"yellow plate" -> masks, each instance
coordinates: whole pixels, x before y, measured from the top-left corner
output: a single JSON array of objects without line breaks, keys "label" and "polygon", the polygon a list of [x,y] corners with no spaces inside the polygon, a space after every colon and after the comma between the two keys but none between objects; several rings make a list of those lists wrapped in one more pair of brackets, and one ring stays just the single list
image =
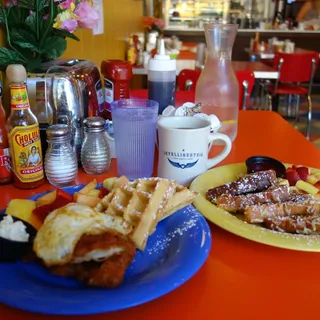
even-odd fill
[{"label": "yellow plate", "polygon": [[[234,215],[216,206],[206,199],[205,194],[208,189],[227,183],[236,179],[239,174],[246,172],[246,165],[243,163],[238,163],[219,167],[212,169],[197,177],[191,184],[190,189],[200,193],[196,198],[193,204],[206,218],[220,227],[230,232],[247,239],[272,246],[294,250],[320,252],[320,235],[296,235],[269,230],[261,226],[249,224],[241,220],[241,215]],[[319,169],[311,169],[311,173],[318,173]]]}]

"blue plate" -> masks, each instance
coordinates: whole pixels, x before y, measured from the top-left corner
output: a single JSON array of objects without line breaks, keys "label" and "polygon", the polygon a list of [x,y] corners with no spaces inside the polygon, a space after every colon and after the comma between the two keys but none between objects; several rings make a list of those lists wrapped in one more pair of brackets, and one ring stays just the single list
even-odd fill
[{"label": "blue plate", "polygon": [[[155,299],[177,288],[193,276],[206,261],[211,247],[211,234],[207,222],[198,210],[189,205],[158,224],[156,232],[149,237],[147,246],[144,252],[137,251],[136,257],[131,265],[127,270],[124,281],[121,286],[114,289],[99,289],[87,287],[73,279],[52,275],[46,268],[37,263],[30,263],[0,264],[0,302],[21,309],[39,313],[61,315],[81,315],[115,311],[135,306]],[[72,194],[83,186],[65,188],[64,190]],[[36,195],[29,199],[35,200],[41,195]]]}]

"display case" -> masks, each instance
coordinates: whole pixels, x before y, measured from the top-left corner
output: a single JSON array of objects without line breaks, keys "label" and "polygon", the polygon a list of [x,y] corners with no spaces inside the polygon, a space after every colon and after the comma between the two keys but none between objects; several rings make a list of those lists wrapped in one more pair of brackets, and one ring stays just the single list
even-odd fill
[{"label": "display case", "polygon": [[204,23],[216,21],[226,23],[234,23],[238,24],[240,29],[252,29],[256,27],[256,23],[260,21],[271,22],[274,14],[274,3],[269,0],[185,0],[165,0],[163,3],[163,16],[165,20],[167,28],[198,28],[202,29]]},{"label": "display case", "polygon": [[166,0],[164,11],[164,16],[166,19],[166,24],[168,27],[173,26],[202,27],[203,23],[215,21],[220,21],[225,23],[230,22],[231,19],[234,22],[241,17],[245,16],[250,8],[250,4],[251,0],[232,1],[212,0]]}]

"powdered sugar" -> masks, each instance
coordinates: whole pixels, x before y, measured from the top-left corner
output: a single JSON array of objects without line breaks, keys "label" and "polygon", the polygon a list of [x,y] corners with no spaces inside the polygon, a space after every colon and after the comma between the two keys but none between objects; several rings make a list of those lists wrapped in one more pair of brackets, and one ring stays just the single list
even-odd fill
[{"label": "powdered sugar", "polygon": [[[148,246],[145,251],[148,254],[155,254],[166,249],[170,244],[170,243],[174,238],[182,236],[187,232],[193,229],[199,229],[198,223],[199,215],[192,206],[188,206],[183,209],[183,214],[185,218],[178,226],[165,235],[161,234],[154,234],[155,239],[152,239],[153,241],[152,245],[148,249]],[[191,237],[194,235],[190,232],[189,235]]]}]

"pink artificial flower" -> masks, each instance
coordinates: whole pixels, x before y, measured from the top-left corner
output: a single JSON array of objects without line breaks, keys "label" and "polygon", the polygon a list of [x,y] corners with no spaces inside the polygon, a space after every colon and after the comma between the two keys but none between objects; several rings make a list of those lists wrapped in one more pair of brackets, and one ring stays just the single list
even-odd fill
[{"label": "pink artificial flower", "polygon": [[71,33],[72,33],[77,29],[78,25],[77,21],[72,19],[68,20],[64,20],[62,23],[61,29],[63,29],[69,31]]},{"label": "pink artificial flower", "polygon": [[74,12],[78,17],[78,21],[79,27],[87,29],[93,29],[97,24],[100,18],[98,12],[86,1],[81,1],[77,6]]},{"label": "pink artificial flower", "polygon": [[72,3],[75,4],[76,0],[66,0],[61,3],[61,7],[64,9],[70,9]]},{"label": "pink artificial flower", "polygon": [[4,3],[6,7],[10,7],[15,6],[18,4],[18,0],[4,0]]},{"label": "pink artificial flower", "polygon": [[160,29],[162,29],[160,30],[164,29],[165,25],[164,21],[162,19],[158,19],[154,21],[154,25]]},{"label": "pink artificial flower", "polygon": [[43,17],[44,20],[48,20],[49,16],[49,14],[45,14]]}]

